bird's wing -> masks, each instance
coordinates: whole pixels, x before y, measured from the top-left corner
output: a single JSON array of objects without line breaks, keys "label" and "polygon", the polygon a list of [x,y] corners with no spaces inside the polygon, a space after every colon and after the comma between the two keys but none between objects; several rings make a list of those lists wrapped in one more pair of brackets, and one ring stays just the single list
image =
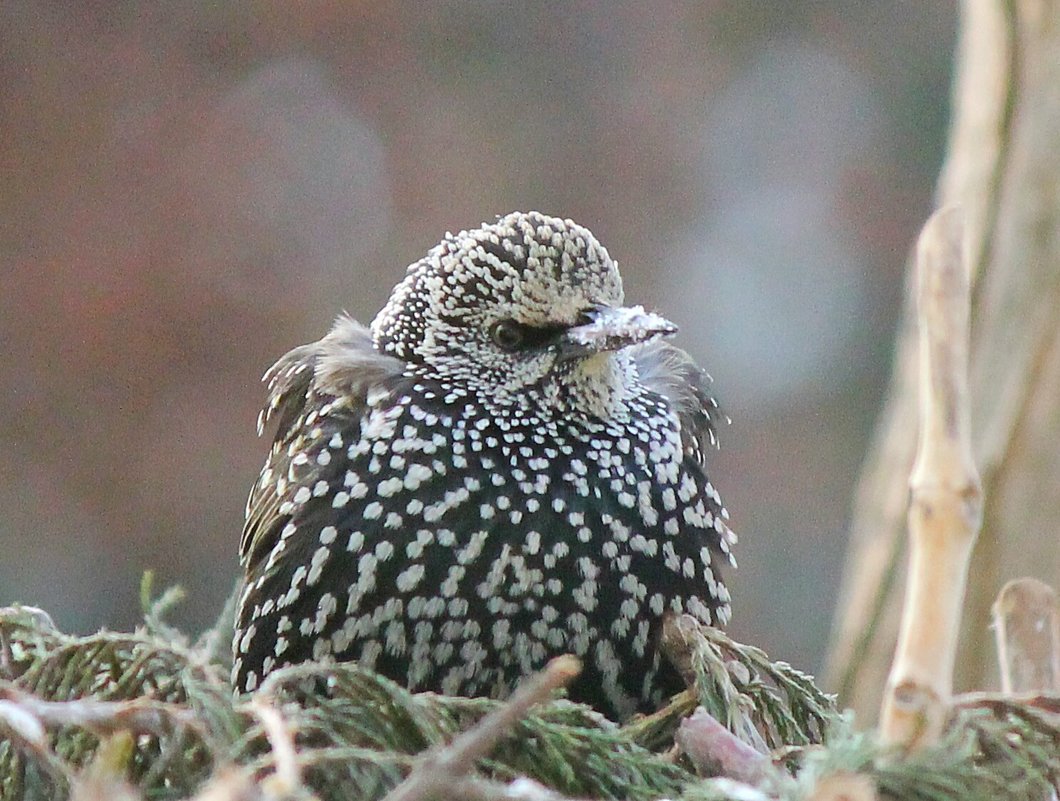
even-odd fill
[{"label": "bird's wing", "polygon": [[306,419],[307,400],[314,395],[341,399],[347,413],[355,419],[366,405],[369,391],[400,375],[404,368],[403,363],[376,350],[367,327],[344,315],[337,319],[331,331],[321,340],[293,349],[276,362],[262,378],[269,388],[267,401],[258,418],[259,436],[274,419],[278,425],[270,455],[248,498],[245,523],[240,544],[240,556],[244,569],[248,570],[271,551],[279,531],[289,518],[280,511],[283,499],[278,488],[278,478],[287,477],[293,481],[290,447],[304,433],[303,429],[313,422]]}]

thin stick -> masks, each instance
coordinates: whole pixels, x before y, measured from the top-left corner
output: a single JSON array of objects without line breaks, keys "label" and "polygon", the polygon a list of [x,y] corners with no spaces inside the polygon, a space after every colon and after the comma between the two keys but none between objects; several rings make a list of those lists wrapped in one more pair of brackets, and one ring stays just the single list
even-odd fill
[{"label": "thin stick", "polygon": [[447,796],[456,782],[470,771],[477,760],[487,755],[496,745],[526,714],[531,707],[549,698],[553,691],[567,684],[580,672],[581,666],[577,658],[567,655],[551,660],[542,672],[531,676],[519,685],[507,702],[487,715],[473,727],[460,735],[447,745],[428,752],[405,780],[386,796],[385,801],[421,801],[437,796]]},{"label": "thin stick", "polygon": [[13,743],[16,747],[33,755],[36,762],[43,766],[52,779],[60,784],[67,783],[73,778],[72,771],[50,750],[47,738],[47,733],[42,724],[37,718],[13,702],[0,699],[0,735],[3,739]]},{"label": "thin stick", "polygon": [[191,712],[174,705],[146,700],[112,701],[77,699],[66,701],[47,701],[13,687],[0,687],[0,717],[7,715],[9,720],[33,721],[33,726],[43,732],[43,726],[76,726],[90,729],[98,734],[127,730],[135,732],[156,734],[164,732],[168,723],[184,726],[193,726],[196,722]]},{"label": "thin stick", "polygon": [[910,481],[911,497],[908,518],[911,547],[909,573],[897,650],[883,699],[881,733],[884,741],[914,748],[936,741],[944,725],[952,691],[952,677],[969,561],[982,519],[982,494],[979,476],[971,453],[970,408],[968,389],[969,285],[962,245],[963,229],[959,210],[953,207],[937,211],[923,228],[917,251],[920,366],[919,414],[920,426],[918,449]]},{"label": "thin stick", "polygon": [[981,692],[971,692],[954,696],[953,707],[957,709],[989,709],[998,713],[1005,713],[1016,710],[1027,710],[1060,717],[1060,693],[1018,693],[1014,694]]},{"label": "thin stick", "polygon": [[250,705],[253,713],[260,721],[267,737],[275,760],[276,769],[269,783],[269,790],[281,797],[293,796],[297,790],[303,787],[301,772],[298,763],[293,733],[289,729],[279,711],[261,696],[255,696]]},{"label": "thin stick", "polygon": [[992,610],[999,662],[1002,692],[1008,693],[1060,691],[1060,603],[1055,590],[1045,583],[1033,578],[1022,578],[1009,581],[999,593]]}]

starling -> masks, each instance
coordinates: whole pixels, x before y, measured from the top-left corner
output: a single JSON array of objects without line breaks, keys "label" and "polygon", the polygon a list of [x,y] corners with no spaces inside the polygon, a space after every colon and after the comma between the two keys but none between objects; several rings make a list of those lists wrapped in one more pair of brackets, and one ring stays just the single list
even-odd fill
[{"label": "starling", "polygon": [[704,467],[720,413],[708,390],[709,378],[685,353],[662,340],[677,331],[671,322],[638,306],[626,307],[618,267],[591,232],[569,220],[516,212],[494,223],[447,237],[409,270],[369,328],[342,315],[323,339],[288,352],[266,374],[269,401],[259,417],[259,432],[272,421],[278,426],[270,455],[249,498],[240,551],[245,580],[237,614],[233,676],[237,691],[252,691],[272,669],[306,660],[354,660],[415,690],[502,697],[525,675],[560,653],[579,655],[585,667],[569,694],[618,719],[651,707],[681,686],[677,673],[661,661],[655,644],[665,613],[689,613],[706,624],[721,625],[730,617],[729,594],[715,568],[735,541],[719,496]]}]

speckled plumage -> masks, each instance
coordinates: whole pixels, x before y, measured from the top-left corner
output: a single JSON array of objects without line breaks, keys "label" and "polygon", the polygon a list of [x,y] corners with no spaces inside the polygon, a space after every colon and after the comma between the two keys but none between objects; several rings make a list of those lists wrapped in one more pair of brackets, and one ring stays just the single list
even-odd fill
[{"label": "speckled plumage", "polygon": [[517,212],[478,229],[448,236],[410,269],[369,329],[343,316],[324,339],[288,352],[266,375],[270,396],[258,425],[278,424],[273,448],[249,501],[240,555],[246,579],[237,618],[233,677],[238,691],[252,691],[273,668],[308,659],[357,660],[416,690],[501,697],[523,676],[560,652],[580,655],[586,667],[570,694],[618,717],[649,708],[677,686],[675,675],[660,662],[654,643],[665,611],[686,612],[711,625],[728,621],[730,597],[715,568],[734,541],[720,497],[705,473],[705,447],[714,442],[717,405],[707,391],[707,378],[685,353],[662,341],[673,325],[637,307],[625,309],[617,266],[589,231],[567,220]]}]

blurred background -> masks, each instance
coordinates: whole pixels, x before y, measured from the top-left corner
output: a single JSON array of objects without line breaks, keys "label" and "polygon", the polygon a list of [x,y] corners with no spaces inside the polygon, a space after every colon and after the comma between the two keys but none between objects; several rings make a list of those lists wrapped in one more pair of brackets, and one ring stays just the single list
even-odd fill
[{"label": "blurred background", "polygon": [[18,601],[43,606],[67,630],[130,627],[139,619],[138,578],[148,568],[189,591],[174,620],[195,631],[213,620],[234,583],[244,500],[269,448],[254,432],[263,371],[288,348],[320,337],[343,308],[367,323],[402,274],[443,235],[519,208],[570,217],[593,230],[622,267],[628,301],[658,309],[681,325],[679,340],[711,373],[730,417],[712,471],[740,535],[732,632],[808,670],[819,669],[838,585],[853,485],[885,386],[909,247],[928,211],[943,152],[956,17],[955,3],[861,0],[616,3],[431,2],[83,3],[7,0],[0,7],[0,605]]}]

